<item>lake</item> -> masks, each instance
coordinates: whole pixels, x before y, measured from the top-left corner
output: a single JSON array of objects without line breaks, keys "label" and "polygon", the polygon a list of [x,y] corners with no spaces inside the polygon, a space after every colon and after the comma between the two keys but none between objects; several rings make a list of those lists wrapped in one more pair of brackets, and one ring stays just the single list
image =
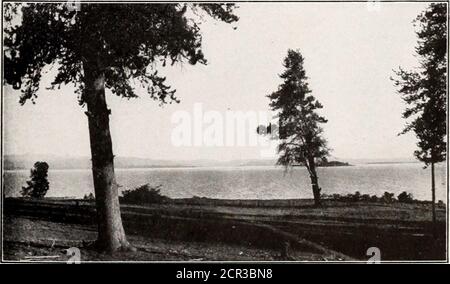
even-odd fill
[{"label": "lake", "polygon": [[[300,198],[312,198],[309,176],[305,168],[297,167],[291,171],[285,172],[283,168],[268,166],[250,166],[248,167],[172,168],[125,169],[116,169],[117,179],[121,190],[131,189],[143,184],[162,185],[161,193],[173,198],[189,197],[196,196],[201,197],[235,199],[277,199]],[[381,195],[386,191],[395,193],[397,195],[403,191],[413,194],[414,198],[425,200],[431,200],[430,179],[430,169],[423,169],[422,164],[416,163],[406,163],[404,164],[370,164],[345,167],[337,167],[319,168],[319,185],[323,188],[322,192],[327,194],[338,193],[343,194],[358,191],[362,193]],[[81,197],[94,191],[91,171],[87,169],[81,170],[49,170],[49,177],[50,189],[46,195],[50,197]],[[7,196],[19,196],[21,188],[29,177],[29,170],[4,171],[4,191]],[[444,164],[436,167],[436,190],[437,200],[446,200],[446,170]]]}]

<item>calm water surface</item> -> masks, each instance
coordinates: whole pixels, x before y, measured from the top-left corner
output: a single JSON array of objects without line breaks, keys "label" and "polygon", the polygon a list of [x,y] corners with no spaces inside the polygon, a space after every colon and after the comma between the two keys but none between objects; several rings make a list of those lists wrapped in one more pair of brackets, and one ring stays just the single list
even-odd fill
[{"label": "calm water surface", "polygon": [[[190,197],[194,196],[216,198],[241,199],[271,199],[294,198],[311,198],[312,194],[307,170],[303,168],[295,168],[289,172],[285,172],[283,168],[266,166],[256,166],[254,167],[181,168],[116,169],[117,179],[121,186],[120,190],[130,189],[148,183],[152,185],[162,185],[161,192],[170,197]],[[362,193],[382,195],[386,190],[397,194],[404,191],[412,193],[416,199],[431,200],[430,179],[430,169],[422,169],[422,164],[412,163],[410,164],[384,164],[360,165],[348,167],[332,167],[319,169],[319,183],[325,193],[352,193],[358,190]],[[81,197],[93,191],[93,184],[91,170],[49,170],[50,189],[46,196],[55,197]],[[4,171],[4,191],[7,196],[19,196],[21,188],[29,177],[29,170]],[[445,166],[438,166],[436,170],[437,199],[446,200],[446,175]]]}]

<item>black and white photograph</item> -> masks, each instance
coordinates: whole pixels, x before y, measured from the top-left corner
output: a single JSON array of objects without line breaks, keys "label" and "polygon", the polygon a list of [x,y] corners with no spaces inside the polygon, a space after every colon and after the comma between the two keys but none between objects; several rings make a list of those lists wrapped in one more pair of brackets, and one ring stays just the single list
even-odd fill
[{"label": "black and white photograph", "polygon": [[[448,1],[248,1],[226,2],[204,1],[2,1],[1,180],[1,262],[6,264],[31,263],[214,263],[262,264],[303,263],[448,263],[448,32]],[[269,279],[275,276],[271,268],[212,271],[180,270],[170,279]]]}]

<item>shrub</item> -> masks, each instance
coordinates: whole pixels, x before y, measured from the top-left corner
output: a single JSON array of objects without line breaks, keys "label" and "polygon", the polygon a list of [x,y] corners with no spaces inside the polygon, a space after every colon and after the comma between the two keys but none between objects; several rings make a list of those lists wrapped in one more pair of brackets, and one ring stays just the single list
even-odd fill
[{"label": "shrub", "polygon": [[356,202],[360,201],[361,197],[361,193],[358,191],[357,191],[350,197],[352,202]]},{"label": "shrub", "polygon": [[402,203],[410,203],[414,201],[413,196],[412,194],[408,193],[405,191],[401,193],[397,196],[398,201]]},{"label": "shrub", "polygon": [[368,194],[365,194],[361,195],[361,196],[360,200],[364,202],[371,202],[372,200],[371,201],[371,196]]},{"label": "shrub", "polygon": [[322,197],[325,200],[330,200],[344,202],[371,202],[376,203],[374,202],[385,203],[392,203],[396,201],[406,203],[418,203],[423,202],[414,199],[412,194],[405,192],[400,193],[395,200],[394,193],[386,192],[380,197],[376,196],[377,195],[362,194],[357,190],[354,194],[350,193],[345,195],[337,194],[323,194]]},{"label": "shrub", "polygon": [[88,193],[90,194],[85,194],[83,198],[83,199],[88,200],[94,200],[95,198],[94,194],[92,193]]},{"label": "shrub", "polygon": [[381,199],[382,199],[382,202],[387,203],[391,203],[395,201],[394,194],[395,193],[384,192],[384,193]]},{"label": "shrub", "polygon": [[49,189],[49,183],[47,179],[49,166],[46,162],[39,162],[39,161],[34,164],[34,167],[30,171],[30,180],[27,181],[27,186],[22,188],[21,193],[23,197],[38,198],[43,198]]},{"label": "shrub", "polygon": [[372,195],[370,198],[370,202],[379,202],[379,198],[375,195]]},{"label": "shrub", "polygon": [[162,195],[160,192],[161,185],[154,187],[150,187],[150,184],[146,184],[132,190],[126,190],[122,192],[123,197],[120,197],[120,201],[124,203],[133,204],[143,204],[158,203],[162,203],[168,199],[168,197]]},{"label": "shrub", "polygon": [[343,197],[339,194],[332,194],[332,199],[335,200],[339,200]]}]

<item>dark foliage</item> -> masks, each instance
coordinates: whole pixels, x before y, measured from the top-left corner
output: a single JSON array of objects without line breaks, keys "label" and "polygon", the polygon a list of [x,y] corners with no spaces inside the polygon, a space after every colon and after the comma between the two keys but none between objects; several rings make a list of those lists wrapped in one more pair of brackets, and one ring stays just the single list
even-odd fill
[{"label": "dark foliage", "polygon": [[[436,228],[436,220],[435,201],[436,197],[435,188],[435,164],[446,160],[446,148],[447,118],[446,113],[447,103],[447,66],[448,62],[447,53],[447,22],[448,18],[447,11],[447,4],[443,3],[432,4],[416,18],[415,22],[419,27],[417,33],[418,40],[416,50],[420,65],[417,70],[407,71],[400,68],[396,73],[397,77],[394,81],[402,98],[408,106],[403,113],[403,117],[410,120],[401,134],[413,131],[418,139],[417,144],[418,148],[414,153],[417,159],[425,164],[425,168],[431,165],[432,219]],[[436,237],[436,229],[434,232]]]},{"label": "dark foliage", "polygon": [[408,108],[403,112],[403,117],[410,120],[401,134],[413,131],[419,140],[417,145],[419,149],[414,153],[418,160],[423,161],[427,167],[430,164],[445,161],[446,153],[446,109],[447,55],[446,51],[447,35],[447,4],[431,4],[428,9],[418,16],[414,23],[420,27],[417,32],[418,40],[418,44],[416,50],[417,55],[420,60],[420,67],[416,70],[410,71],[406,71],[400,68],[396,73],[397,78],[393,79],[403,100],[408,104]]},{"label": "dark foliage", "polygon": [[90,194],[85,194],[83,198],[85,200],[95,200],[95,197],[93,193],[88,193]]},{"label": "dark foliage", "polygon": [[123,197],[120,197],[120,202],[126,204],[143,204],[162,203],[168,199],[168,197],[162,195],[160,192],[161,185],[154,187],[150,187],[150,184],[146,184],[132,190],[126,190],[122,192]]},{"label": "dark foliage", "polygon": [[311,95],[311,91],[308,86],[306,73],[303,67],[304,59],[299,51],[289,50],[284,62],[285,71],[279,76],[284,82],[280,85],[278,90],[268,96],[271,101],[270,106],[272,110],[279,112],[279,118],[280,124],[279,129],[281,142],[278,149],[280,154],[278,162],[279,164],[288,166],[296,164],[300,164],[304,165],[309,169],[309,159],[321,160],[328,155],[328,150],[325,139],[321,136],[323,131],[319,124],[328,122],[325,118],[319,115],[316,110],[321,109],[322,105]]},{"label": "dark foliage", "polygon": [[41,162],[37,161],[34,165],[30,172],[30,179],[27,183],[27,187],[22,187],[21,195],[25,197],[36,198],[43,198],[46,194],[49,189],[48,174],[49,165],[45,162]]},{"label": "dark foliage", "polygon": [[396,202],[405,203],[424,203],[421,201],[414,199],[412,194],[405,192],[399,194],[396,200],[394,193],[386,192],[381,196],[379,197],[375,195],[362,194],[358,191],[354,192],[356,193],[343,195],[339,194],[331,194],[329,195],[323,193],[322,198],[326,200],[331,200],[345,202],[361,202],[384,203],[392,203]]},{"label": "dark foliage", "polygon": [[[206,60],[201,49],[202,38],[198,23],[202,17],[192,18],[188,15],[204,13],[218,20],[230,23],[237,21],[237,16],[233,14],[234,4],[200,4],[184,3],[162,4],[80,4],[79,10],[66,3],[6,3],[5,8],[4,71],[6,83],[23,92],[20,100],[22,104],[29,100],[35,100],[45,65],[53,65],[58,68],[56,76],[51,84],[52,88],[71,83],[75,86],[81,104],[85,103],[85,85],[83,69],[88,67],[104,73],[106,87],[119,96],[130,98],[138,97],[130,82],[134,81],[146,88],[151,97],[162,104],[176,100],[174,92],[155,68],[159,65],[163,65],[186,61],[192,64],[201,63],[205,64]],[[13,21],[21,18],[21,23],[14,26]]]},{"label": "dark foliage", "polygon": [[278,112],[279,122],[279,136],[280,142],[278,146],[279,159],[277,163],[289,167],[300,164],[306,167],[310,175],[315,204],[320,206],[320,193],[321,189],[318,184],[318,178],[316,170],[317,163],[327,157],[329,152],[320,125],[328,121],[316,111],[322,108],[322,106],[311,93],[308,85],[306,73],[303,66],[304,62],[304,58],[299,51],[292,50],[288,50],[288,54],[284,61],[285,70],[279,77],[284,81],[278,88],[278,90],[269,95],[271,110]]},{"label": "dark foliage", "polygon": [[397,200],[402,203],[412,203],[414,200],[413,195],[405,191],[401,193],[397,196]]},{"label": "dark foliage", "polygon": [[395,201],[395,197],[394,193],[384,192],[383,196],[381,197],[383,198],[381,198],[384,203],[391,203]]}]

